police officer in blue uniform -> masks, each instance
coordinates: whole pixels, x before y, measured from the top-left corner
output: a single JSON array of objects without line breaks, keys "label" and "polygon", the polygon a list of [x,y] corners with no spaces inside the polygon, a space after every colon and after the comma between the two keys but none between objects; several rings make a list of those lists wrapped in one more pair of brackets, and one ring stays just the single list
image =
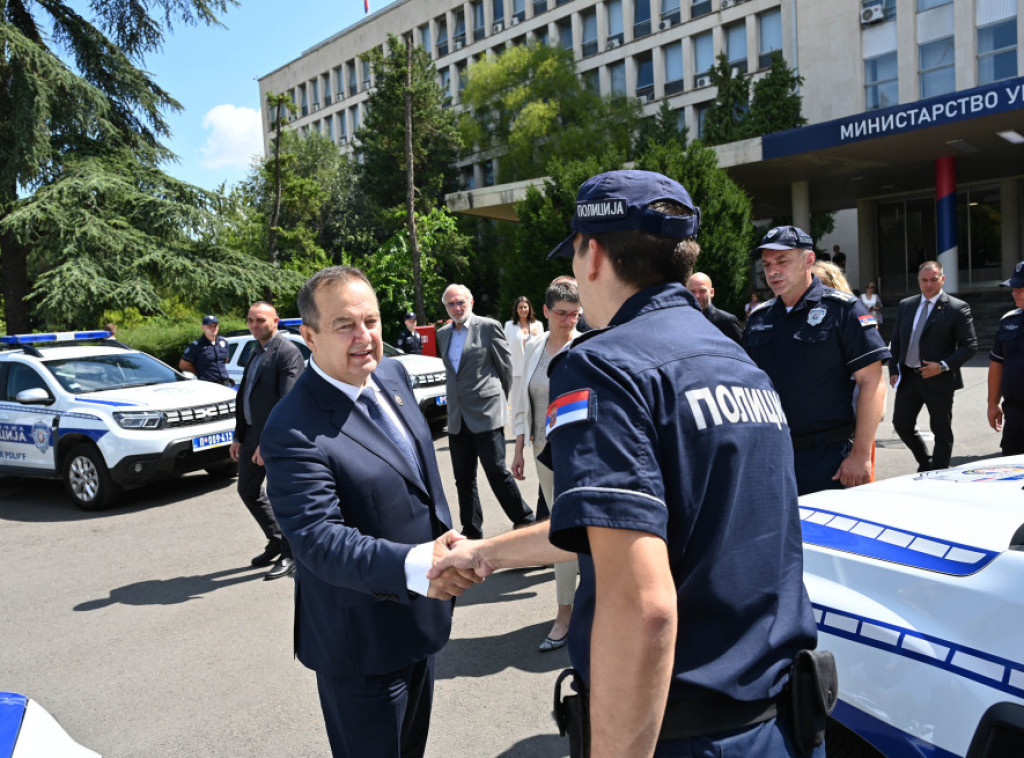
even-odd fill
[{"label": "police officer in blue uniform", "polygon": [[416,314],[410,311],[405,314],[404,325],[400,330],[396,339],[395,345],[404,352],[410,354],[422,354],[422,344],[418,333],[415,331],[417,319]]},{"label": "police officer in blue uniform", "polygon": [[1001,284],[1012,289],[1012,294],[1016,307],[1001,318],[991,352],[988,376],[988,422],[996,432],[1002,431],[1001,448],[1004,455],[1024,454],[1024,261],[1016,265],[1013,276]]},{"label": "police officer in blue uniform", "polygon": [[[571,234],[550,256],[571,256],[582,303],[593,328],[551,362],[548,431],[555,481],[551,521],[479,542],[458,542],[447,562],[485,574],[493,569],[556,561],[579,554],[580,578],[569,635],[570,657],[578,675],[577,688],[589,697],[589,724],[571,750],[573,755],[610,756],[824,756],[823,743],[796,748],[791,720],[777,715],[795,655],[816,645],[816,629],[802,579],[801,535],[789,432],[777,393],[740,347],[709,323],[684,285],[692,272],[700,214],[683,186],[661,175],[643,171],[614,171],[591,178],[580,188]],[[566,711],[571,733],[577,722],[575,702]]]},{"label": "police officer in blue uniform", "polygon": [[232,386],[233,382],[228,375],[226,364],[229,359],[229,346],[226,340],[218,336],[219,320],[214,315],[204,315],[202,319],[203,336],[193,341],[187,346],[179,363],[180,370],[192,372],[201,380]]},{"label": "police officer in blue uniform", "polygon": [[891,356],[878,330],[876,320],[857,297],[825,286],[810,271],[815,261],[811,236],[795,226],[783,226],[769,230],[751,254],[762,261],[766,280],[776,297],[754,308],[748,318],[742,344],[755,363],[768,374],[780,396],[792,436],[797,483],[799,494],[868,483],[872,476],[871,453],[877,427],[884,410],[885,388],[882,365]]}]

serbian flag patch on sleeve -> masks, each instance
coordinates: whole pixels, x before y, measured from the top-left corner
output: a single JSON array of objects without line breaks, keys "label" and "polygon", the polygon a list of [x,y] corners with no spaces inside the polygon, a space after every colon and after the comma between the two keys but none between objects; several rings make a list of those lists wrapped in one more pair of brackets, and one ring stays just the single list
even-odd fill
[{"label": "serbian flag patch on sleeve", "polygon": [[858,317],[858,319],[862,327],[877,326],[877,322],[875,317],[871,314],[865,314]]},{"label": "serbian flag patch on sleeve", "polygon": [[559,427],[576,422],[588,420],[590,416],[590,402],[591,392],[588,388],[571,392],[562,395],[553,401],[548,408],[546,418],[546,435],[550,435],[553,430]]}]

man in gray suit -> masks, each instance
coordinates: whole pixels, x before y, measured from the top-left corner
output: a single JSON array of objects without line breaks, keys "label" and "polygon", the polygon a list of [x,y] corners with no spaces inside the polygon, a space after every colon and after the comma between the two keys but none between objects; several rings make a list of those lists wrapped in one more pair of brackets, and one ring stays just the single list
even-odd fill
[{"label": "man in gray suit", "polygon": [[293,574],[295,567],[290,548],[275,518],[263,486],[266,476],[260,449],[260,437],[272,409],[290,390],[304,369],[304,360],[298,348],[289,340],[279,335],[277,310],[269,302],[259,301],[252,305],[246,317],[250,332],[257,341],[246,365],[236,398],[236,428],[230,450],[231,458],[238,463],[237,491],[269,541],[263,552],[250,561],[253,566],[268,566],[277,558],[276,564],[265,576],[266,581]]},{"label": "man in gray suit", "polygon": [[511,385],[511,352],[502,327],[497,321],[472,314],[473,296],[467,287],[451,283],[443,293],[442,300],[452,321],[437,332],[439,354],[445,364],[449,447],[458,496],[462,533],[468,538],[481,539],[483,517],[476,481],[478,458],[482,465],[491,488],[509,519],[517,526],[534,523],[534,513],[525,503],[505,462],[504,416],[507,394]]}]

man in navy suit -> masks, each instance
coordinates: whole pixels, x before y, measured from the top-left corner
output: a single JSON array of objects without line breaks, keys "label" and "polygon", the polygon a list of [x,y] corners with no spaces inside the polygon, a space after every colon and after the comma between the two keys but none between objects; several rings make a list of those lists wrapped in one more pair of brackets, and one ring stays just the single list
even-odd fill
[{"label": "man in navy suit", "polygon": [[300,661],[315,672],[332,753],[337,758],[416,758],[424,754],[433,692],[434,655],[448,641],[453,604],[444,601],[461,594],[474,580],[452,570],[430,583],[425,571],[448,550],[439,536],[455,539],[427,424],[412,393],[409,377],[400,363],[384,358],[380,314],[375,292],[361,270],[336,266],[315,274],[298,294],[302,336],[312,352],[309,368],[271,414],[260,441],[271,504],[296,560],[295,651]]},{"label": "man in navy suit", "polygon": [[[936,261],[927,261],[919,266],[918,281],[922,294],[906,298],[899,303],[890,349],[889,373],[892,386],[897,387],[893,415],[893,428],[917,460],[919,471],[949,468],[954,438],[951,424],[954,392],[964,387],[960,367],[976,353],[978,345],[970,305],[942,291],[945,278],[941,264]],[[922,407],[927,407],[935,442],[930,456],[920,434],[916,429],[916,421]]]}]

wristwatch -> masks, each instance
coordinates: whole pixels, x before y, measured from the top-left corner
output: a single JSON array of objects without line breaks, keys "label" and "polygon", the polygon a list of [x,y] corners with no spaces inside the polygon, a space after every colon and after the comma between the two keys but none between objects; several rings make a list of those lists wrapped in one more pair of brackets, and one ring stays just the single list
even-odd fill
[{"label": "wristwatch", "polygon": [[945,361],[940,361],[940,365],[942,372],[949,372],[949,367]]}]

